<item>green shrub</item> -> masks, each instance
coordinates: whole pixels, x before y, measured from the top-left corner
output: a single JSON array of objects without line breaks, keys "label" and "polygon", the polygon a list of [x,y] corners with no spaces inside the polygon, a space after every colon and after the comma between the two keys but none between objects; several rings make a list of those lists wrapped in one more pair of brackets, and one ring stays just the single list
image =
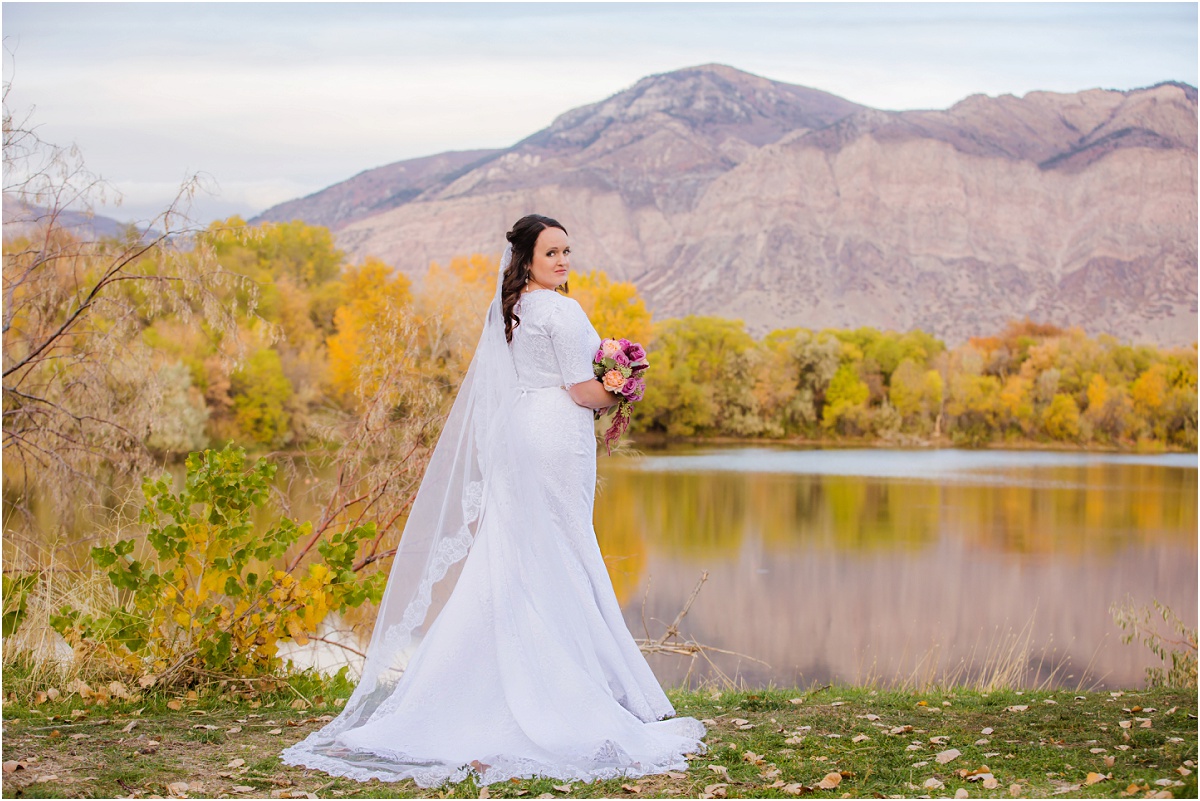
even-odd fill
[{"label": "green shrub", "polygon": [[320,557],[295,574],[271,568],[300,537],[311,533],[311,523],[298,524],[285,516],[263,533],[256,533],[251,514],[266,502],[276,465],[260,459],[250,470],[244,470],[245,450],[227,445],[221,452],[210,449],[188,454],[185,488],[173,494],[168,473],[156,481],[144,477],[142,487],[146,502],[138,519],[148,527],[146,543],[154,553],[144,559],[133,558],[138,544],[131,538],[91,550],[92,559],[118,590],[119,603],[95,616],[65,606],[50,622],[83,658],[97,658],[123,673],[141,675],[144,685],[159,681],[188,684],[204,673],[249,676],[273,672],[278,668],[277,643],[290,638],[304,645],[330,611],[338,612],[381,597],[383,576],[360,577],[352,568],[360,540],[374,538],[374,522],[326,538],[317,545]]}]

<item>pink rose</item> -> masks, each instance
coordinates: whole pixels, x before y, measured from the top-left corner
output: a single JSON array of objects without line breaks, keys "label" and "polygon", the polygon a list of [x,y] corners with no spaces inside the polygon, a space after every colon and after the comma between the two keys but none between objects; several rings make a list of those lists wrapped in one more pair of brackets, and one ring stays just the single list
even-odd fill
[{"label": "pink rose", "polygon": [[628,378],[625,382],[622,388],[621,392],[629,401],[638,401],[642,399],[644,395],[645,387],[644,379],[638,378]]},{"label": "pink rose", "polygon": [[603,384],[606,390],[616,393],[619,393],[623,387],[626,380],[620,371],[614,369],[606,372],[603,378]]},{"label": "pink rose", "polygon": [[615,340],[611,339],[607,339],[602,342],[600,350],[601,358],[614,358],[616,354],[622,350],[621,345]]},{"label": "pink rose", "polygon": [[646,353],[642,345],[634,342],[626,351],[628,358],[632,361],[637,361],[645,357]]},{"label": "pink rose", "polygon": [[627,351],[632,344],[629,340],[621,337],[618,341],[623,351]]},{"label": "pink rose", "polygon": [[626,367],[630,365],[630,360],[623,352],[619,352],[613,357],[615,362],[619,366]]}]

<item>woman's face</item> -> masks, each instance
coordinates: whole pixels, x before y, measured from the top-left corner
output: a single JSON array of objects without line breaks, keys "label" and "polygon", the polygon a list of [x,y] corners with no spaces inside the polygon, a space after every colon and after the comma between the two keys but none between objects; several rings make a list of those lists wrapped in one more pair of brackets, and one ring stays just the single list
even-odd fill
[{"label": "woman's face", "polygon": [[536,284],[535,288],[554,289],[568,280],[570,249],[567,236],[560,228],[548,227],[541,231],[535,245],[530,266],[531,284]]}]

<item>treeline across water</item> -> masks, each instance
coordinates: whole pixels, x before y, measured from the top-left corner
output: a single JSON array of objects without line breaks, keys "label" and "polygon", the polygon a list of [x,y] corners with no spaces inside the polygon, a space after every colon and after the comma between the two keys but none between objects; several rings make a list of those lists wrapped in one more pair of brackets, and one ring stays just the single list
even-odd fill
[{"label": "treeline across water", "polygon": [[999,334],[975,337],[953,350],[923,331],[898,333],[870,328],[813,331],[801,328],[775,331],[756,341],[740,322],[712,318],[690,317],[657,323],[653,340],[654,374],[637,422],[638,430],[661,432],[669,436],[803,437],[817,439],[848,437],[945,439],[954,443],[976,445],[992,442],[1047,442],[1157,449],[1165,447],[1197,448],[1197,346],[1171,348],[1126,344],[1110,336],[1089,337],[1079,330],[1028,321],[1013,321]]}]

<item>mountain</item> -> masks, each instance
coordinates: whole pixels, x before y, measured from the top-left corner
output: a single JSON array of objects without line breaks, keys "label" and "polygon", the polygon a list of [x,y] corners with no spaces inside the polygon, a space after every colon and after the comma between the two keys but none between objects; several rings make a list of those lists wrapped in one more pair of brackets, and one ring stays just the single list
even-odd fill
[{"label": "mountain", "polygon": [[[82,240],[88,241],[104,238],[124,238],[131,225],[102,215],[70,209],[59,210],[54,225]],[[51,211],[20,200],[16,195],[6,194],[3,199],[3,234],[5,238],[27,236],[50,221]],[[142,236],[151,238],[158,233],[153,231],[142,231]]]},{"label": "mountain", "polygon": [[273,206],[249,222],[285,222],[297,219],[335,231],[354,221],[395,208],[419,197],[423,192],[439,186],[502,152],[498,150],[472,150],[451,152],[394,163],[362,172],[351,178],[305,197]]},{"label": "mountain", "polygon": [[[1022,317],[1132,339],[1179,345],[1195,340],[1197,317],[1197,95],[1194,86],[1171,82],[1137,90],[968,97],[948,109],[893,112],[868,108],[817,90],[773,81],[719,65],[706,65],[648,77],[602,102],[574,109],[509,149],[437,156],[379,168],[403,176],[391,183],[373,170],[298,202],[299,218],[334,226],[338,242],[354,256],[376,255],[415,276],[459,253],[500,251],[504,232],[519,215],[534,211],[559,218],[571,233],[576,270],[604,269],[611,277],[635,281],[657,318],[706,313],[743,319],[754,334],[786,326],[922,328],[954,344]],[[261,218],[284,219],[288,214],[277,206]],[[346,198],[385,198],[355,205]]]}]

